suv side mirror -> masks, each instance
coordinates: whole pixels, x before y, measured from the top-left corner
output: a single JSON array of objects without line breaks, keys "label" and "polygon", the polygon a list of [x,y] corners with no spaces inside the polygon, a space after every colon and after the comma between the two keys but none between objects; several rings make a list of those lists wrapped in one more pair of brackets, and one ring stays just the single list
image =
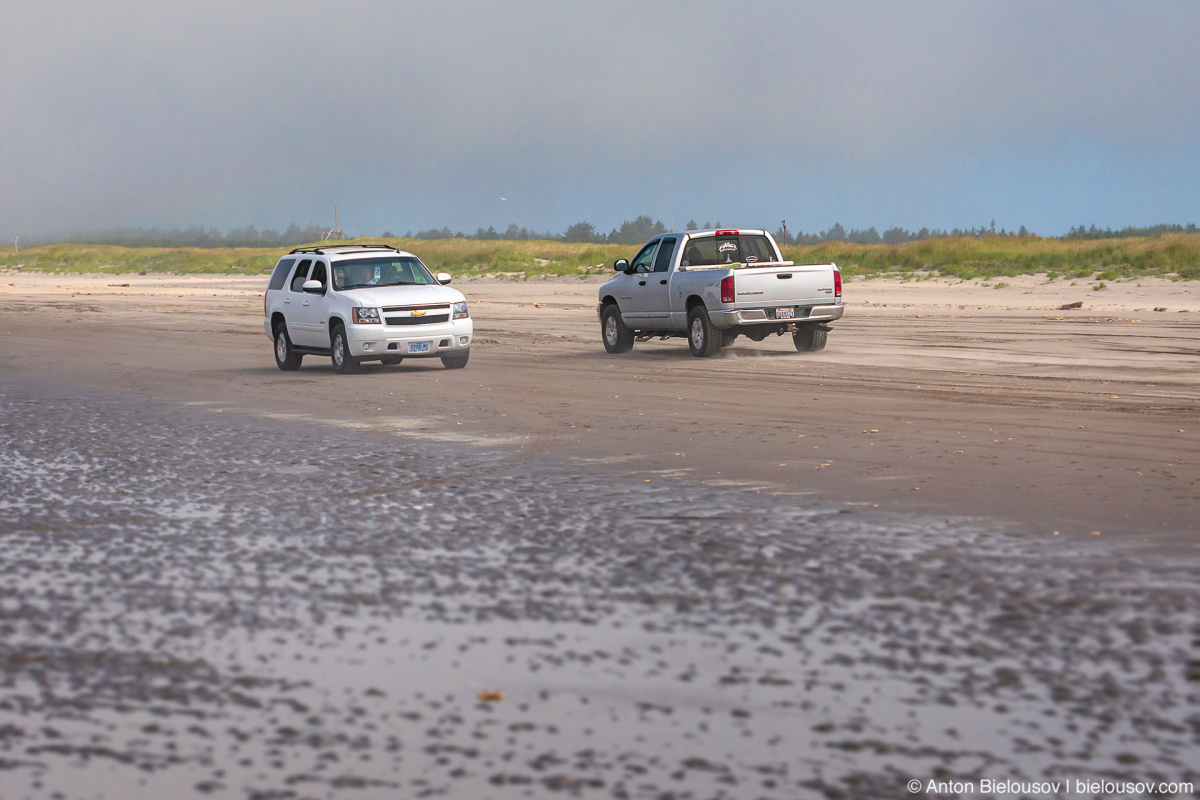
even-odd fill
[{"label": "suv side mirror", "polygon": [[614,262],[614,270],[620,272],[629,272],[629,263],[627,259],[619,259]]},{"label": "suv side mirror", "polygon": [[325,287],[323,283],[317,280],[309,279],[302,284],[302,288],[303,292],[320,294],[324,293]]},{"label": "suv side mirror", "polygon": [[441,272],[436,274],[436,278],[439,284],[444,285],[450,284],[452,280],[452,276],[447,273]]}]

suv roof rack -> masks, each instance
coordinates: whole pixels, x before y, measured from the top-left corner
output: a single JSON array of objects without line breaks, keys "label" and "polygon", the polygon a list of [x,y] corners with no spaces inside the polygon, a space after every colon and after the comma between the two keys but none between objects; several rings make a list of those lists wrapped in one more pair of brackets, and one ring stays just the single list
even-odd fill
[{"label": "suv roof rack", "polygon": [[289,254],[304,253],[312,253],[324,255],[326,250],[351,249],[355,248],[389,250],[399,252],[398,249],[392,246],[383,244],[350,244],[348,245],[341,245],[311,248],[297,248],[292,250]]}]

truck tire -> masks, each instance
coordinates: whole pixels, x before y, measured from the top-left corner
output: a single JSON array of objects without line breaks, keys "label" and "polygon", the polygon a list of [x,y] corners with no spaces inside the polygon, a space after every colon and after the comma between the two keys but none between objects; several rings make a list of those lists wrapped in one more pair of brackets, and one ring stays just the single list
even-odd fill
[{"label": "truck tire", "polygon": [[799,325],[793,335],[794,344],[798,352],[817,352],[824,349],[827,342],[828,332],[813,325]]},{"label": "truck tire", "polygon": [[330,336],[330,353],[333,366],[336,372],[340,374],[346,374],[358,371],[359,361],[350,355],[350,349],[344,328],[341,324],[335,324],[332,328]]},{"label": "truck tire", "polygon": [[274,328],[274,349],[276,362],[279,369],[285,371],[294,371],[300,368],[303,356],[295,351],[286,328],[286,324],[281,323]]},{"label": "truck tire", "polygon": [[445,369],[459,369],[463,368],[467,365],[469,358],[469,350],[460,354],[442,356],[441,360]]},{"label": "truck tire", "polygon": [[619,308],[616,304],[608,304],[604,309],[601,316],[602,338],[606,351],[611,354],[619,354],[629,352],[634,346],[634,333],[624,323]]},{"label": "truck tire", "polygon": [[718,354],[721,350],[724,336],[723,332],[712,323],[706,309],[703,305],[697,305],[688,313],[688,338],[689,348],[693,356],[700,358],[707,358]]}]

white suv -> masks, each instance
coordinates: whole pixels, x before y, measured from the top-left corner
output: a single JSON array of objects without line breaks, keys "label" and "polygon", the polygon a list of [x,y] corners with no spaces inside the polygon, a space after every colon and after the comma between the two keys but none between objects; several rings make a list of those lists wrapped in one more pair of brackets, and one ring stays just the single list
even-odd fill
[{"label": "white suv", "polygon": [[380,244],[295,249],[277,263],[264,298],[264,328],[273,342],[276,361],[281,370],[298,370],[304,354],[329,355],[337,373],[353,372],[362,361],[373,360],[395,365],[405,358],[440,357],[446,369],[463,368],[468,362],[473,326],[463,294],[447,286],[452,277],[444,272],[434,276],[415,255]]}]

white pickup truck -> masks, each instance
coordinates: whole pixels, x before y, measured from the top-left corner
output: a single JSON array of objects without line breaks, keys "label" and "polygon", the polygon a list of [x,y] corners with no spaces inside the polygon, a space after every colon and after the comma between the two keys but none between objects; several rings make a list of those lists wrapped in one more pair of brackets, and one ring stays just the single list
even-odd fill
[{"label": "white pickup truck", "polygon": [[600,288],[598,312],[605,349],[610,353],[628,353],[636,340],[687,336],[692,355],[710,358],[741,335],[760,342],[768,335],[791,333],[798,352],[821,351],[827,342],[828,324],[843,315],[841,272],[835,264],[801,266],[782,260],[776,241],[765,230],[723,229],[664,234],[648,241],[631,262],[621,258],[613,266],[620,275]]}]

